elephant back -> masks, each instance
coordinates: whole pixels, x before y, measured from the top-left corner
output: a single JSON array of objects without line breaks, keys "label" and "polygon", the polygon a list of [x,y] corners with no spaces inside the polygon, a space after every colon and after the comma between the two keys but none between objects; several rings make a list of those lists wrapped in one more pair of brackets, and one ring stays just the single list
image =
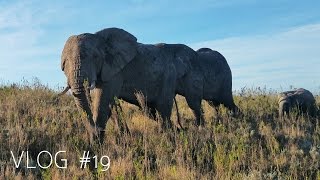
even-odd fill
[{"label": "elephant back", "polygon": [[137,42],[137,38],[135,36],[128,32],[122,29],[118,28],[106,28],[104,29],[99,31],[94,34],[96,34],[106,39],[107,40],[111,40],[126,41]]},{"label": "elephant back", "polygon": [[201,48],[196,51],[199,53],[210,53],[214,52],[212,49],[208,48]]},{"label": "elephant back", "polygon": [[198,63],[201,68],[202,72],[206,75],[204,76],[211,79],[214,79],[218,77],[219,76],[224,77],[231,80],[231,70],[224,56],[217,51],[213,50],[209,48],[201,48],[197,50],[198,58]]},{"label": "elephant back", "polygon": [[197,55],[195,51],[191,48],[183,44],[173,44],[159,43],[154,45],[159,48],[164,58],[168,59],[174,63],[177,73],[177,77],[178,79],[182,77],[188,72],[190,71],[193,66],[194,62],[196,62]]},{"label": "elephant back", "polygon": [[[105,43],[106,43],[105,50],[105,51],[109,53],[116,62],[117,60],[116,64],[125,64],[132,60],[136,55],[137,53],[137,38],[128,32],[122,29],[116,28],[107,28],[102,30],[95,33],[97,35],[103,38]],[[120,61],[125,61],[123,62]]]},{"label": "elephant back", "polygon": [[102,30],[95,33],[104,43],[104,46],[100,47],[104,49],[105,57],[105,63],[101,71],[101,77],[103,81],[108,81],[114,75],[120,71],[130,62],[136,57],[137,53],[137,38],[123,29],[115,28],[107,28]]},{"label": "elephant back", "polygon": [[315,99],[312,93],[309,91],[305,89],[301,88],[299,88],[299,90],[298,88],[294,94],[295,97],[297,97],[297,100],[302,104],[311,104],[315,103]]},{"label": "elephant back", "polygon": [[226,59],[225,58],[222,54],[217,51],[213,50],[209,48],[201,48],[197,50],[198,55],[201,57],[201,60],[217,61],[221,61],[222,62],[227,63]]}]

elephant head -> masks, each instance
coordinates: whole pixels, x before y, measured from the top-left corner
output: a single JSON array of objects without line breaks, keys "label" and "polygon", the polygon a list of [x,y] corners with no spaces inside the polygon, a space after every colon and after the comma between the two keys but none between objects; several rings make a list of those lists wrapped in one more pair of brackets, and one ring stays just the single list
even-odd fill
[{"label": "elephant head", "polygon": [[67,78],[68,87],[70,88],[74,97],[78,109],[86,113],[89,119],[90,124],[94,126],[90,104],[90,89],[94,89],[96,85],[98,85],[108,81],[131,61],[137,55],[137,39],[129,33],[121,29],[115,28],[107,28],[94,34],[86,33],[69,37],[65,44],[61,58],[61,68],[64,72]]},{"label": "elephant head", "polygon": [[292,93],[290,97],[290,95],[280,97],[278,102],[279,104],[279,115],[280,117],[284,117],[284,115],[288,115],[289,113],[289,111],[292,105]]}]

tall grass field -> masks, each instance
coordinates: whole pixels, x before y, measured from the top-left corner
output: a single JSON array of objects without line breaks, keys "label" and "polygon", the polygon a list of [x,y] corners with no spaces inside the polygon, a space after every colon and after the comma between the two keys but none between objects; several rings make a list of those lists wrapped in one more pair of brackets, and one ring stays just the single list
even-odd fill
[{"label": "tall grass field", "polygon": [[[245,89],[234,93],[235,102],[242,111],[243,116],[236,118],[230,116],[226,108],[220,107],[216,110],[203,101],[203,109],[206,123],[205,127],[199,128],[194,125],[195,117],[182,96],[177,96],[177,102],[184,130],[171,129],[163,130],[160,125],[159,118],[151,119],[146,108],[140,109],[119,99],[121,110],[113,108],[113,114],[107,123],[105,140],[103,144],[89,144],[88,136],[83,121],[85,121],[84,115],[79,113],[71,95],[57,96],[58,92],[51,89],[37,82],[27,83],[0,85],[0,179],[176,179],[180,180],[185,179],[320,179],[320,117],[310,117],[306,115],[296,117],[294,113],[289,117],[281,120],[278,116],[277,92],[268,88]],[[99,157],[106,156],[110,157],[110,168],[106,171],[102,171],[103,167],[100,163],[95,169],[90,162],[86,168],[80,168],[79,158],[83,156],[83,151],[89,151]],[[53,157],[59,151],[66,151],[57,157],[57,162],[53,161],[51,166],[47,168],[38,167],[37,155],[45,150],[51,153]],[[51,161],[49,156],[45,154],[38,160],[43,167],[49,165]],[[23,151],[28,151],[28,159],[24,153],[18,168],[16,168],[13,155],[17,161]],[[176,108],[172,112],[172,121],[177,124]],[[119,128],[125,123],[130,131],[123,131]],[[67,159],[67,168],[57,168],[64,165],[61,159]],[[320,104],[320,98],[316,96],[318,107]],[[37,168],[27,168],[31,166]]]}]

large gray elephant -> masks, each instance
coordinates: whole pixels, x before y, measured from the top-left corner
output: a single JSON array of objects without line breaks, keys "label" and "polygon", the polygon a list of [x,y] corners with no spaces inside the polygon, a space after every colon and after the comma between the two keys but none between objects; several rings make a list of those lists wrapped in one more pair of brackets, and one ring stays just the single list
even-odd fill
[{"label": "large gray elephant", "polygon": [[211,106],[216,107],[222,104],[232,111],[234,115],[238,113],[238,107],[235,105],[232,94],[232,75],[231,70],[225,58],[219,52],[211,50],[210,48],[202,48],[196,51],[185,45],[181,44],[167,44],[161,43],[156,45],[158,47],[162,50],[167,57],[171,58],[176,68],[177,76],[176,94],[179,94],[185,97],[189,106],[193,111],[196,117],[196,125],[204,125],[204,120],[201,105],[202,99],[207,100]]},{"label": "large gray elephant", "polygon": [[[146,98],[148,105],[157,110],[162,117],[164,127],[171,127],[170,117],[175,93],[176,73],[175,67],[171,61],[165,57],[159,49],[153,45],[147,45],[138,43],[136,37],[129,33],[121,29],[115,28],[108,28],[92,34],[88,33],[72,36],[67,40],[62,53],[61,62],[61,67],[67,78],[68,87],[64,92],[70,88],[74,97],[78,109],[86,113],[90,123],[89,130],[91,137],[100,137],[100,143],[103,139],[105,126],[110,115],[110,109],[114,102],[114,96],[118,97],[130,103],[139,105],[135,95],[136,92],[141,92]],[[94,92],[90,95],[90,90]]]},{"label": "large gray elephant", "polygon": [[288,115],[291,110],[295,108],[297,109],[299,114],[303,113],[307,113],[312,116],[316,115],[317,110],[316,106],[316,102],[314,97],[312,93],[306,89],[300,88],[295,90],[290,91],[286,91],[279,94],[279,101],[278,99],[279,107],[279,117],[284,117],[284,115]]}]

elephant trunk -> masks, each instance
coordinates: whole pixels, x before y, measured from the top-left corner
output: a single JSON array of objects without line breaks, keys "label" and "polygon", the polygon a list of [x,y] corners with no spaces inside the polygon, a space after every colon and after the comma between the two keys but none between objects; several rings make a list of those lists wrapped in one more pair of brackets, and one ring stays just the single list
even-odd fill
[{"label": "elephant trunk", "polygon": [[279,106],[278,110],[279,116],[279,117],[283,117],[284,116],[283,103],[280,103]]},{"label": "elephant trunk", "polygon": [[91,126],[95,126],[92,116],[93,118],[92,113],[90,105],[91,100],[90,96],[90,92],[86,81],[85,80],[84,74],[81,69],[81,67],[80,65],[76,65],[74,71],[71,72],[71,74],[70,84],[73,96],[74,96],[75,102],[80,112],[85,112]]},{"label": "elephant trunk", "polygon": [[285,101],[281,101],[280,103],[279,101],[279,107],[278,112],[279,110],[279,115],[280,117],[284,117],[286,113],[288,116],[289,112],[289,103]]}]

